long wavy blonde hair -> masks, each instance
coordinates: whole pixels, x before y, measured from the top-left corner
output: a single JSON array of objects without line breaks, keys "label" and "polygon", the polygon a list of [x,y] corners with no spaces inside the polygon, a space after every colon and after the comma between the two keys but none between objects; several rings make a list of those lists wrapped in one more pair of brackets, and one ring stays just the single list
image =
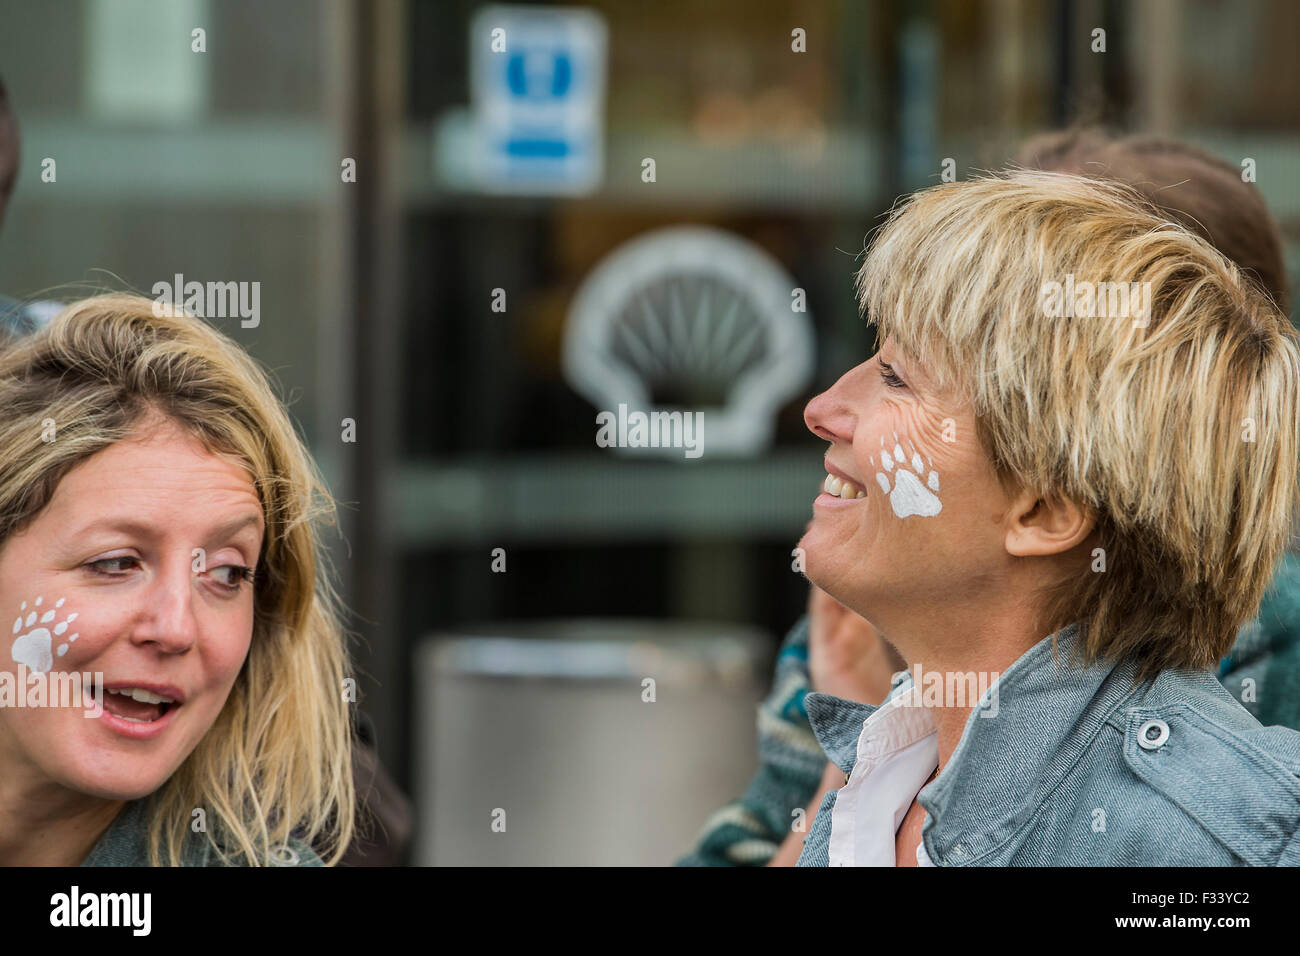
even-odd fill
[{"label": "long wavy blonde hair", "polygon": [[[204,808],[212,847],[225,862],[263,866],[291,835],[323,847],[326,865],[336,864],[352,837],[355,801],[351,762],[350,717],[342,690],[349,668],[339,600],[318,536],[318,526],[337,521],[334,502],[264,371],[235,343],[198,318],[157,308],[152,300],[128,293],[86,298],[67,307],[43,329],[8,346],[0,358],[0,544],[25,527],[49,502],[61,478],[77,463],[132,434],[145,418],[159,412],[182,425],[210,451],[237,459],[247,468],[261,500],[267,526],[255,585],[253,633],[248,657],[216,722],[173,776],[150,797],[149,854],[153,865],[175,865],[182,861],[194,808]],[[52,421],[58,440],[40,440]]]}]

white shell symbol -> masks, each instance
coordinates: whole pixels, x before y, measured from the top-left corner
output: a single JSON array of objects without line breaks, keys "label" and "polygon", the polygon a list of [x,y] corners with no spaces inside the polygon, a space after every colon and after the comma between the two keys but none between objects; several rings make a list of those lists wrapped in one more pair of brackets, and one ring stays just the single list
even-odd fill
[{"label": "white shell symbol", "polygon": [[[615,410],[623,402],[631,409],[647,412],[678,409],[703,412],[709,453],[750,455],[770,445],[775,413],[810,383],[814,363],[814,338],[809,314],[791,309],[795,282],[772,256],[749,241],[716,228],[685,226],[657,230],[614,249],[588,276],[574,298],[565,330],[564,369],[571,386],[601,410]],[[646,449],[680,459],[681,451]]]}]

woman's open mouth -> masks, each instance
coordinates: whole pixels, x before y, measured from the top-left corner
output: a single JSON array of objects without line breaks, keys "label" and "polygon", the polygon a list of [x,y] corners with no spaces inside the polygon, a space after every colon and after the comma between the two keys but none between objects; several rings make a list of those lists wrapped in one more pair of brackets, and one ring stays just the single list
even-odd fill
[{"label": "woman's open mouth", "polygon": [[175,702],[165,697],[137,688],[129,688],[121,690],[105,690],[104,709],[114,715],[126,720],[141,722],[152,722],[160,719]]},{"label": "woman's open mouth", "polygon": [[835,497],[848,500],[865,497],[865,491],[852,482],[832,474],[828,473],[822,487],[823,491]]},{"label": "woman's open mouth", "polygon": [[129,737],[143,739],[154,736],[168,725],[182,705],[180,697],[170,697],[147,688],[118,684],[111,688],[103,687],[103,713],[101,718],[110,729]]},{"label": "woman's open mouth", "polygon": [[828,472],[821,487],[821,492],[815,499],[814,504],[832,507],[846,505],[866,497],[865,491],[852,481],[842,476]]}]

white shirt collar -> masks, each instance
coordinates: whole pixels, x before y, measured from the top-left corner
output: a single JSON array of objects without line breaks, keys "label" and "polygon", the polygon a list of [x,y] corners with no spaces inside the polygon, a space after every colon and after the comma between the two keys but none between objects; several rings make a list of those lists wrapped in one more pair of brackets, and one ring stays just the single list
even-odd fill
[{"label": "white shirt collar", "polygon": [[[916,796],[938,765],[937,728],[927,708],[921,705],[920,690],[912,683],[899,690],[895,683],[896,691],[864,721],[857,745],[857,757],[849,781],[838,791],[832,813],[829,853],[830,866],[894,866],[896,832]],[[917,865],[932,865],[922,843],[917,850]]]}]

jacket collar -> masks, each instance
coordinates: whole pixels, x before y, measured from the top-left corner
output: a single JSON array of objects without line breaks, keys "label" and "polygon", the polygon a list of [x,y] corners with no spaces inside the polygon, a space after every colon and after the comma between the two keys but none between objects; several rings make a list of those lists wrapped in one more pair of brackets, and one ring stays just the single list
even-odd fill
[{"label": "jacket collar", "polygon": [[917,797],[929,816],[922,833],[932,859],[962,864],[978,858],[1007,842],[1045,801],[1091,744],[1111,714],[1136,690],[1136,663],[1129,661],[1102,660],[1083,667],[1074,662],[1080,631],[1076,622],[1037,643],[1001,675],[995,686],[998,698],[997,716],[983,717],[973,710],[951,759],[938,778]]},{"label": "jacket collar", "polygon": [[[848,775],[856,762],[859,737],[867,719],[884,705],[869,705],[818,692],[810,692],[805,697],[805,709],[815,736],[828,759]],[[890,691],[886,697],[886,701],[905,692],[913,683],[910,671],[904,670],[892,674]]]},{"label": "jacket collar", "polygon": [[[148,797],[128,802],[101,836],[81,866],[86,867],[119,866],[150,866],[148,848],[150,817]],[[183,848],[180,866],[209,866],[210,853],[206,840],[187,833],[187,842]]]},{"label": "jacket collar", "polygon": [[855,763],[858,739],[866,719],[879,708],[813,691],[805,696],[805,708],[814,733],[828,759],[848,775]]},{"label": "jacket collar", "polygon": [[[959,742],[943,772],[917,796],[928,816],[922,832],[926,849],[934,863],[967,863],[997,848],[1011,837],[1081,757],[1111,713],[1135,690],[1135,664],[1103,660],[1085,667],[1073,662],[1080,630],[1076,623],[1042,639],[1001,674],[991,690],[998,696],[996,709],[973,708]],[[877,708],[814,692],[805,699],[810,722],[829,759],[847,773],[851,771],[863,722]],[[893,697],[913,683],[910,673],[900,672],[890,693]]]}]

